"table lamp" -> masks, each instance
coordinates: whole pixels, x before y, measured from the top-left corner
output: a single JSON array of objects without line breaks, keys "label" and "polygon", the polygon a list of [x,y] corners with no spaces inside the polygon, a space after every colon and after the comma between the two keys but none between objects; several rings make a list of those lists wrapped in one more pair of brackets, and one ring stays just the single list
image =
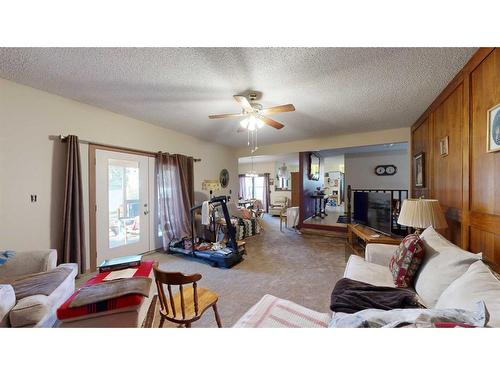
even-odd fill
[{"label": "table lamp", "polygon": [[432,226],[436,229],[445,228],[447,227],[447,223],[438,201],[434,199],[404,199],[397,222],[402,225],[415,228],[415,233],[420,234],[422,229]]}]

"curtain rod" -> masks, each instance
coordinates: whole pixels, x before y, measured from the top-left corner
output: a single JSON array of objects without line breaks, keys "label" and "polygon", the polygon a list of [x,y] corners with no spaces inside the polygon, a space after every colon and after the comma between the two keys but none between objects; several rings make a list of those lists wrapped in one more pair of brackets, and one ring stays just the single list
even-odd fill
[{"label": "curtain rod", "polygon": [[[123,147],[100,143],[84,140],[79,139],[79,143],[84,144],[89,144],[106,147],[119,148],[126,150],[134,151],[139,152],[155,155],[157,153],[153,152],[147,151],[129,148],[125,148]],[[50,139],[58,139],[62,142],[66,142],[67,136],[61,135],[58,136],[49,136]],[[200,162],[203,160],[200,158],[193,158],[194,163],[195,162]]]}]

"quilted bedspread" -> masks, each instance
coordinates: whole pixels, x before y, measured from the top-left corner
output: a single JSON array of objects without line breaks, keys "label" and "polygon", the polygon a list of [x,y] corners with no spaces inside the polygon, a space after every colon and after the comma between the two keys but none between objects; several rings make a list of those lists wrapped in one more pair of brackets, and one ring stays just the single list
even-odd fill
[{"label": "quilted bedspread", "polygon": [[236,328],[327,328],[332,316],[331,313],[320,313],[289,301],[267,294],[255,305],[243,315],[233,327]]}]

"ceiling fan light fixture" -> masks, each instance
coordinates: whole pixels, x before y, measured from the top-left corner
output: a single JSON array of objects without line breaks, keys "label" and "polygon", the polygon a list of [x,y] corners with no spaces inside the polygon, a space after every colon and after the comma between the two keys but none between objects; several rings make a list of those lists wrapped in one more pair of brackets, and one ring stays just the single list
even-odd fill
[{"label": "ceiling fan light fixture", "polygon": [[256,130],[257,126],[256,120],[255,117],[251,116],[249,119],[248,124],[248,129],[249,131],[253,131]]},{"label": "ceiling fan light fixture", "polygon": [[241,122],[240,120],[240,126],[245,129],[247,129],[249,125],[249,121],[248,118],[244,118]]}]

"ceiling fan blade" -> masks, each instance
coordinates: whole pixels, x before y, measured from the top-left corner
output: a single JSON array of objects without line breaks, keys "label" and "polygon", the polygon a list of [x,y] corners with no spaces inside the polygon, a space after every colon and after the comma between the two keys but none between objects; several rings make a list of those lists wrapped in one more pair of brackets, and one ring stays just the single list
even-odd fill
[{"label": "ceiling fan blade", "polygon": [[284,126],[284,125],[270,118],[263,116],[259,114],[256,114],[255,116],[266,124],[278,130],[283,128]]},{"label": "ceiling fan blade", "polygon": [[236,118],[241,117],[246,115],[241,113],[239,114],[228,114],[210,115],[208,116],[210,120],[211,119],[217,119],[232,118]]},{"label": "ceiling fan blade", "polygon": [[290,112],[295,111],[295,108],[293,104],[285,104],[287,105],[283,105],[266,108],[260,111],[259,112],[259,113],[267,115],[270,114],[284,112]]},{"label": "ceiling fan blade", "polygon": [[234,99],[248,112],[253,112],[254,110],[252,106],[250,104],[245,96],[235,95],[234,94]]}]

